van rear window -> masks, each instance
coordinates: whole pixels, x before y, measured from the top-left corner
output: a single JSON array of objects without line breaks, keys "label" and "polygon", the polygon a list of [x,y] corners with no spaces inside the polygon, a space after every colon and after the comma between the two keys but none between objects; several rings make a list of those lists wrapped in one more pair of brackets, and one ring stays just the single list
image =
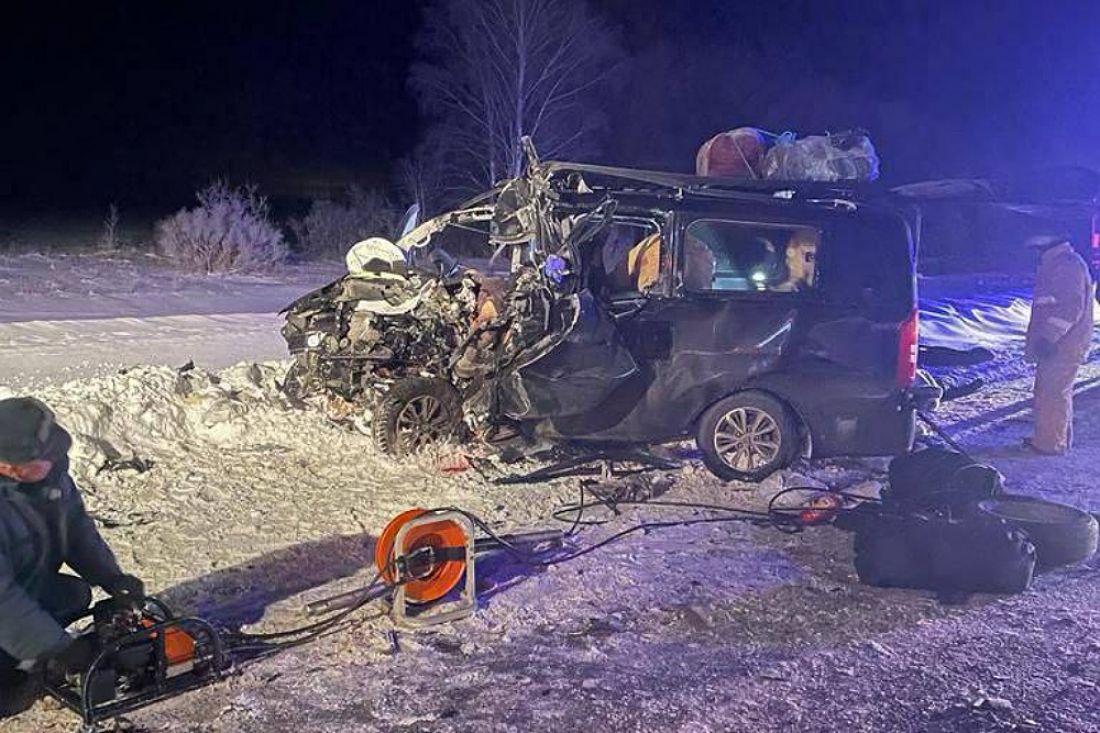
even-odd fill
[{"label": "van rear window", "polygon": [[827,250],[821,264],[821,286],[830,301],[875,306],[891,313],[904,314],[914,307],[915,295],[913,262],[910,237],[906,225],[899,219],[887,216],[869,216],[856,219],[847,217],[833,221],[826,231]]}]

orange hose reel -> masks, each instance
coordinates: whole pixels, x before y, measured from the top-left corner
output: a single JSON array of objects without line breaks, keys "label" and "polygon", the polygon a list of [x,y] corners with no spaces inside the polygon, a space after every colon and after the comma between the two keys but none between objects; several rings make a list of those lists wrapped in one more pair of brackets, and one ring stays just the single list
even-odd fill
[{"label": "orange hose reel", "polygon": [[[466,561],[448,557],[416,571],[415,578],[406,582],[404,587],[409,603],[424,604],[435,602],[448,594],[459,584],[466,572]],[[467,541],[466,533],[460,524],[452,520],[442,519],[437,522],[432,522],[411,528],[405,537],[405,547],[399,548],[401,556],[429,547],[434,549],[463,548]],[[403,512],[390,521],[382,532],[375,546],[375,564],[386,583],[395,583],[399,575],[394,567],[396,538],[401,529],[411,521],[426,514],[429,510],[414,508]]]}]

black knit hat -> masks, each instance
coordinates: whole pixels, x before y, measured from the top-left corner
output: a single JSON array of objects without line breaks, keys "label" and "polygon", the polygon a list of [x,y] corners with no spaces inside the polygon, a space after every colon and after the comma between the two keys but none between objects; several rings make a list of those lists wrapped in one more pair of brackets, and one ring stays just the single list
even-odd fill
[{"label": "black knit hat", "polygon": [[47,450],[48,443],[54,423],[54,415],[48,407],[37,399],[26,397],[0,399],[0,462],[15,464],[27,463],[41,458]]}]

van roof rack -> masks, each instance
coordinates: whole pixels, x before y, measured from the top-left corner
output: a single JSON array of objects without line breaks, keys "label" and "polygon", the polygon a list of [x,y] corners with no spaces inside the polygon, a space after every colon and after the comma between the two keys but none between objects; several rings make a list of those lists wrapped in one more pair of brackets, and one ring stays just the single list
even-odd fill
[{"label": "van roof rack", "polygon": [[556,161],[541,164],[543,172],[549,179],[574,173],[587,174],[584,182],[590,186],[597,185],[596,180],[603,179],[624,183],[645,184],[647,189],[674,189],[688,194],[709,195],[727,195],[733,197],[800,199],[838,199],[853,200],[863,186],[851,181],[846,185],[809,181],[757,180],[727,177],[710,177],[687,174]]}]

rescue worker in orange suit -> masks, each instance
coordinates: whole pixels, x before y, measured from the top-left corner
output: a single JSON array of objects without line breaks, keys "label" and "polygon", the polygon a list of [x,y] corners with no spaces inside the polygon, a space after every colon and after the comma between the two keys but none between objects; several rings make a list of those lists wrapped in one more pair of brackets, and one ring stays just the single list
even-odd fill
[{"label": "rescue worker in orange suit", "polygon": [[1078,369],[1085,359],[1092,341],[1095,287],[1087,265],[1065,236],[1043,236],[1028,240],[1028,246],[1038,252],[1040,257],[1031,313],[1026,339],[1025,360],[1036,365],[1034,392],[1035,422],[1033,436],[1025,440],[1025,447],[1041,455],[1063,455],[1072,447],[1072,390]]},{"label": "rescue worker in orange suit", "polygon": [[[142,581],[123,572],[85,509],[79,492],[68,472],[71,437],[56,423],[52,412],[43,403],[31,398],[0,399],[0,717],[16,714],[32,704],[40,689],[42,669],[47,665],[74,672],[84,671],[91,662],[94,651],[89,641],[68,635],[64,627],[81,616],[92,601],[91,585],[99,586],[113,596],[136,601],[144,596]],[[80,576],[58,572],[63,564],[67,565]]]}]

